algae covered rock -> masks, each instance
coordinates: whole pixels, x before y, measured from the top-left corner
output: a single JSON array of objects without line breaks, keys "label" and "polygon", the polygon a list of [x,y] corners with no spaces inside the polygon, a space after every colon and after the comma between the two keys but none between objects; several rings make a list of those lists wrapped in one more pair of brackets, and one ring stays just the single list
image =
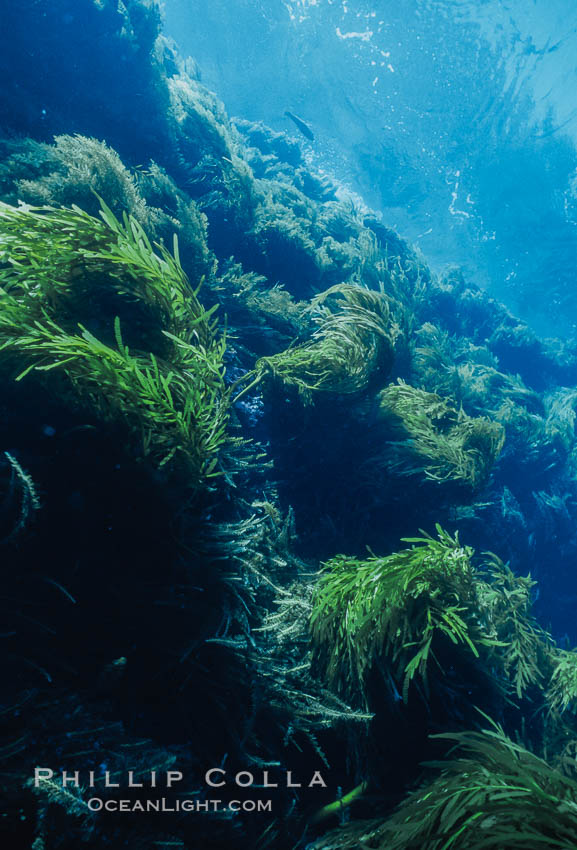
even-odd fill
[{"label": "algae covered rock", "polygon": [[207,220],[194,203],[175,183],[161,167],[151,162],[148,167],[131,170],[123,163],[117,152],[104,142],[83,136],[59,135],[51,145],[30,139],[0,139],[0,199],[11,204],[22,202],[36,206],[80,206],[85,212],[99,216],[100,197],[117,217],[128,214],[135,218],[152,240],[172,244],[174,234],[178,235],[180,256],[189,274],[195,278],[213,273],[214,260],[207,246]]},{"label": "algae covered rock", "polygon": [[[436,680],[435,688],[452,687],[439,658],[469,656],[469,664],[497,677],[502,688],[521,701],[532,689],[540,689],[561,658],[554,648],[550,637],[538,624],[532,612],[531,590],[534,584],[530,578],[517,576],[497,557],[486,552],[482,563],[477,562],[472,547],[460,544],[458,532],[453,536],[437,525],[436,534],[402,540],[411,546],[383,557],[372,555],[365,559],[339,555],[326,562],[314,592],[310,628],[317,668],[330,686],[352,698],[370,700],[372,672],[380,668],[391,699],[400,693],[405,704],[412,697],[430,699],[429,680]],[[575,688],[557,687],[569,703]],[[575,654],[569,653],[566,669],[574,669]],[[373,710],[385,710],[385,706],[370,705]],[[561,676],[553,672],[552,683]],[[555,706],[561,701],[557,692]]]},{"label": "algae covered rock", "polygon": [[309,341],[268,357],[260,358],[255,365],[256,381],[266,380],[297,391],[305,401],[309,401],[318,393],[331,393],[337,395],[348,395],[364,391],[373,383],[389,373],[393,365],[396,330],[391,318],[388,301],[383,294],[358,287],[342,285],[331,289],[313,300],[312,309],[317,312],[317,329]]},{"label": "algae covered rock", "polygon": [[[387,773],[395,765],[395,783],[418,773],[417,760],[441,755],[444,744],[428,739],[431,729],[469,730],[477,727],[481,716],[506,716],[514,729],[528,710],[548,716],[547,740],[557,754],[572,734],[575,722],[575,653],[562,653],[534,616],[531,576],[517,576],[497,556],[485,552],[480,558],[471,547],[437,525],[435,534],[402,540],[408,546],[385,555],[338,555],[328,560],[313,584],[310,626],[312,654],[311,669],[330,690],[372,714],[369,730],[370,747],[365,751],[360,737],[351,750],[362,753],[363,774],[382,801],[365,809],[365,813],[390,809],[379,791],[390,782]],[[544,731],[539,726],[527,731],[525,739],[539,745]]]},{"label": "algae covered rock", "polygon": [[41,385],[57,380],[62,403],[84,406],[101,422],[123,427],[131,452],[160,466],[184,463],[191,487],[201,487],[216,471],[219,451],[227,441],[228,393],[224,383],[224,339],[218,332],[211,312],[204,310],[179,263],[177,249],[174,257],[162,246],[153,247],[135,218],[125,218],[123,224],[104,206],[101,219],[93,217],[76,208],[59,210],[0,206],[0,246],[2,298],[0,305],[0,345],[4,355],[3,369],[19,381],[32,374]]},{"label": "algae covered rock", "polygon": [[478,603],[471,559],[473,551],[438,527],[438,540],[430,537],[408,540],[411,547],[383,558],[373,556],[365,560],[338,556],[327,563],[316,590],[311,621],[311,635],[319,663],[329,684],[349,694],[366,695],[368,677],[375,663],[384,665],[391,680],[407,701],[410,683],[417,676],[426,681],[428,667],[440,638],[444,637],[478,657],[477,645],[486,642],[475,616]]},{"label": "algae covered rock", "polygon": [[484,417],[471,418],[440,396],[412,387],[400,380],[397,384],[390,385],[379,393],[377,420],[386,430],[388,437],[382,456],[375,461],[382,469],[399,476],[418,476],[439,484],[453,483],[474,490],[485,484],[503,446],[505,437],[503,426]]},{"label": "algae covered rock", "polygon": [[[377,240],[372,232],[363,226],[362,218],[352,202],[315,201],[297,188],[293,180],[288,183],[274,179],[262,179],[255,182],[253,222],[236,250],[237,256],[275,283],[280,282],[296,297],[312,297],[330,287],[342,283],[367,285],[374,289],[379,276],[376,268],[380,259]],[[309,183],[314,177],[309,174]]]}]

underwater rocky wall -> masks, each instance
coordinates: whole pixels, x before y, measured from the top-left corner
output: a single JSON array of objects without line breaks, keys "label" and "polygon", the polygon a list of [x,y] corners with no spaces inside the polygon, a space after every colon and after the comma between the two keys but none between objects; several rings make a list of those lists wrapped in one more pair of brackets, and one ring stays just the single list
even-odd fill
[{"label": "underwater rocky wall", "polygon": [[[380,220],[337,198],[335,185],[307,168],[297,144],[264,126],[228,118],[223,106],[160,33],[160,12],[155,2],[74,2],[29,2],[7,11],[0,50],[4,83],[0,106],[0,350],[2,357],[0,508],[3,586],[0,657],[3,667],[1,788],[6,808],[0,827],[13,847],[303,847],[350,817],[371,819],[320,837],[318,847],[387,847],[424,847],[439,817],[455,846],[542,846],[544,836],[577,837],[574,753],[577,665],[569,646],[575,641],[575,433],[577,353],[558,340],[543,340],[455,269],[438,279],[414,249]],[[59,770],[97,770],[101,797],[119,799],[102,777],[182,770],[190,799],[203,801],[202,774],[208,767],[273,772],[282,778],[269,816],[227,811],[191,816],[95,815],[88,806],[90,791],[29,782],[38,764]],[[458,782],[458,758],[425,775],[419,763],[444,757],[455,740],[479,772],[489,766],[501,788],[527,783],[526,808],[500,810],[511,798],[478,801],[488,826],[500,823],[492,845],[464,844],[476,827],[465,802],[456,803],[452,820],[443,814],[442,780]],[[412,796],[389,822],[391,809],[427,776],[432,810],[422,821],[411,814]],[[530,820],[531,835],[515,845],[517,824]],[[303,778],[302,788],[282,786],[289,770]],[[316,770],[326,777],[327,788],[306,787]],[[429,739],[436,731],[461,737]]]},{"label": "underwater rocky wall", "polygon": [[422,0],[375,4],[369,0],[284,0],[235,0],[235,25],[229,26],[228,0],[171,0],[166,6],[166,28],[199,63],[206,84],[217,91],[231,112],[293,134],[297,132],[284,112],[289,108],[309,121],[315,135],[314,144],[304,143],[306,153],[319,167],[332,172],[418,244],[436,271],[449,261],[465,265],[468,277],[487,288],[546,334],[575,335],[576,183],[577,154],[569,82],[574,72],[575,33],[570,24],[570,0],[535,0],[528,15],[524,0],[513,0],[505,7],[497,0],[485,2]]}]

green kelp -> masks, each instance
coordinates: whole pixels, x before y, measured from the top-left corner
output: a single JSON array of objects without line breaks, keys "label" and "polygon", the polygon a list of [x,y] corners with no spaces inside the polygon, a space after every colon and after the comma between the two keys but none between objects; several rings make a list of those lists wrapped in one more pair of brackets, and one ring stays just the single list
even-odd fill
[{"label": "green kelp", "polygon": [[577,846],[577,782],[551,767],[548,763],[508,737],[500,726],[494,724],[480,732],[450,733],[434,736],[454,744],[450,759],[428,765],[440,771],[438,776],[411,794],[389,819],[357,822],[331,833],[313,845],[316,850],[360,850],[363,846],[378,850],[516,850],[539,850],[544,847],[572,850]]},{"label": "green kelp", "polygon": [[386,442],[381,456],[371,460],[371,464],[399,476],[417,476],[440,483],[454,482],[474,490],[485,484],[503,446],[505,437],[503,426],[484,417],[472,418],[440,396],[411,386],[400,380],[395,384],[391,384],[379,393],[377,421],[386,430]]},{"label": "green kelp", "polygon": [[428,322],[417,331],[417,346],[413,363],[412,383],[427,391],[454,399],[469,415],[489,417],[505,428],[508,455],[514,454],[517,462],[527,468],[532,467],[537,476],[554,464],[562,464],[573,438],[572,427],[571,392],[560,390],[544,398],[524,384],[522,377],[499,371],[497,359],[486,345],[474,345],[469,338],[452,336]]},{"label": "green kelp", "polygon": [[554,667],[551,676],[547,693],[547,701],[550,713],[558,717],[565,712],[569,712],[575,717],[577,713],[577,651],[563,650],[558,649],[553,656]]},{"label": "green kelp", "polygon": [[127,213],[137,220],[151,240],[171,244],[174,234],[178,236],[180,256],[189,274],[193,276],[210,276],[214,268],[214,260],[207,247],[206,218],[191,199],[181,191],[163,169],[153,162],[146,167],[131,170],[124,165],[117,152],[104,142],[83,136],[57,135],[52,145],[29,139],[0,139],[0,199],[11,204],[22,202],[35,206],[70,207],[75,205],[92,215],[99,215],[100,197],[117,217]]},{"label": "green kelp", "polygon": [[252,272],[245,272],[240,264],[229,261],[220,265],[218,277],[211,282],[211,290],[217,298],[227,318],[229,326],[234,328],[234,335],[237,345],[243,346],[250,365],[259,356],[277,352],[281,349],[290,345],[291,341],[306,331],[311,324],[308,302],[296,302],[290,294],[279,285],[269,288],[265,277]]},{"label": "green kelp", "polygon": [[429,391],[453,398],[471,414],[485,414],[496,409],[506,399],[525,406],[533,412],[542,412],[542,404],[537,393],[525,386],[520,377],[498,371],[498,360],[485,345],[474,345],[469,338],[453,336],[426,321],[415,334],[417,345],[413,364],[414,372],[414,383]]},{"label": "green kelp", "polygon": [[[225,338],[218,332],[212,310],[204,310],[180,265],[176,244],[174,257],[162,245],[152,246],[138,222],[130,216],[120,223],[106,206],[98,219],[76,208],[57,210],[1,205],[0,210],[0,283],[3,291],[0,306],[0,342],[4,355],[4,369],[20,380],[31,374],[44,383],[59,376],[61,397],[73,404],[81,404],[101,421],[124,426],[135,454],[161,466],[184,462],[191,487],[199,486],[217,472],[220,450],[226,445],[229,397],[224,381]],[[123,338],[122,315],[126,316],[130,334],[130,347]]]},{"label": "green kelp", "polygon": [[316,591],[311,619],[311,634],[316,658],[328,682],[345,693],[364,692],[366,679],[375,663],[384,665],[406,702],[411,681],[417,676],[424,682],[439,639],[443,637],[478,658],[478,646],[492,642],[484,634],[477,616],[478,601],[471,558],[474,550],[460,545],[457,535],[453,538],[438,526],[438,540],[427,536],[410,540],[412,547],[382,558],[371,556],[367,560],[338,556],[328,561]]},{"label": "green kelp", "polygon": [[377,378],[387,375],[392,367],[394,354],[395,326],[391,318],[388,300],[383,294],[355,286],[344,285],[331,288],[312,301],[311,309],[318,325],[310,340],[273,355],[257,360],[252,386],[264,380],[291,389],[296,389],[305,403],[310,403],[315,393],[329,393],[347,395],[362,392]]},{"label": "green kelp", "polygon": [[[384,557],[371,556],[365,560],[340,555],[327,562],[314,594],[311,621],[311,636],[317,668],[331,686],[344,693],[366,695],[367,678],[375,665],[385,671],[385,680],[392,680],[406,703],[411,683],[416,677],[427,688],[429,676],[444,677],[443,667],[439,662],[439,650],[444,646],[443,655],[468,655],[470,666],[495,679],[502,691],[521,700],[532,687],[542,690],[551,673],[555,657],[551,638],[537,623],[531,611],[531,578],[514,575],[508,566],[493,555],[487,555],[481,564],[475,565],[473,549],[437,526],[438,540],[429,536],[404,540],[412,546]],[[571,700],[571,688],[563,690],[565,700]],[[559,673],[557,688],[563,688],[563,680]]]},{"label": "green kelp", "polygon": [[312,297],[317,293],[339,283],[374,285],[376,264],[380,257],[377,242],[373,234],[362,225],[362,218],[352,204],[332,202],[321,204],[315,203],[293,185],[286,185],[278,180],[256,180],[256,203],[253,225],[246,235],[246,246],[239,246],[238,259],[252,264],[254,268],[274,282],[278,281],[297,297]]},{"label": "green kelp", "polygon": [[567,455],[567,471],[571,474],[575,475],[576,463],[575,449],[576,439],[575,427],[577,407],[577,390],[573,388],[566,388],[562,387],[544,397],[547,416],[545,426],[546,435],[558,449],[560,454]]},{"label": "green kelp", "polygon": [[179,173],[179,184],[195,201],[210,222],[209,236],[211,248],[224,257],[236,256],[245,238],[245,233],[253,226],[256,203],[255,183],[251,168],[242,155],[241,136],[230,122],[221,102],[210,92],[180,62],[179,73],[165,79],[170,106],[167,114],[173,136],[177,143],[177,168],[170,171]]},{"label": "green kelp", "polygon": [[532,590],[536,584],[529,576],[519,576],[514,574],[508,565],[495,555],[487,552],[483,571],[477,576],[477,591],[482,619],[488,635],[493,635],[497,640],[496,648],[493,652],[492,663],[501,670],[519,700],[533,687],[541,689],[551,670],[553,642],[550,636],[537,622],[532,612]]}]

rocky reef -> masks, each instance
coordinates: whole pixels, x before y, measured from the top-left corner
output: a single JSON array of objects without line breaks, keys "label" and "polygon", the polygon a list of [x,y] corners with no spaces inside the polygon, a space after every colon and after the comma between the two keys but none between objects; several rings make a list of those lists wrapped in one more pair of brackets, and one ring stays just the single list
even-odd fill
[{"label": "rocky reef", "polygon": [[[577,839],[577,665],[575,625],[577,353],[558,340],[544,340],[453,269],[440,279],[402,237],[343,199],[328,179],[310,170],[296,142],[245,120],[230,121],[220,101],[203,87],[198,69],[162,36],[159,5],[151,0],[28,0],[6,10],[0,41],[3,88],[0,104],[0,344],[1,355],[0,534],[3,592],[0,603],[2,680],[0,788],[4,802],[0,833],[9,847],[48,850],[113,847],[250,848],[430,848],[573,847]],[[166,791],[173,815],[118,811],[118,803],[159,795],[113,784],[131,770],[133,779],[173,770],[186,777],[178,790]],[[184,796],[203,805],[209,798],[203,775],[210,768],[262,777],[248,788],[219,788],[222,809],[183,815],[175,804]],[[94,776],[92,783],[33,782],[37,767]],[[271,798],[272,808],[255,814],[248,804]],[[103,813],[90,809],[94,796],[111,806]],[[225,805],[240,796],[246,808]]]}]

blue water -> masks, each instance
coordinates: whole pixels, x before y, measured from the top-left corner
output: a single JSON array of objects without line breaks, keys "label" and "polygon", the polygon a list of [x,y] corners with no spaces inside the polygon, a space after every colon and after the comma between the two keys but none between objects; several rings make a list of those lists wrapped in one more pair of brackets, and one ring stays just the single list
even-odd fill
[{"label": "blue water", "polygon": [[262,121],[277,130],[295,132],[283,111],[291,109],[311,122],[317,138],[307,148],[311,163],[332,174],[420,249],[436,270],[457,263],[468,275],[512,307],[542,333],[574,335],[577,324],[577,106],[575,102],[577,35],[577,8],[573,0],[485,0],[380,0],[235,0],[233,14],[228,0],[166,0],[166,31],[199,63],[205,84],[219,93],[231,114]]}]

